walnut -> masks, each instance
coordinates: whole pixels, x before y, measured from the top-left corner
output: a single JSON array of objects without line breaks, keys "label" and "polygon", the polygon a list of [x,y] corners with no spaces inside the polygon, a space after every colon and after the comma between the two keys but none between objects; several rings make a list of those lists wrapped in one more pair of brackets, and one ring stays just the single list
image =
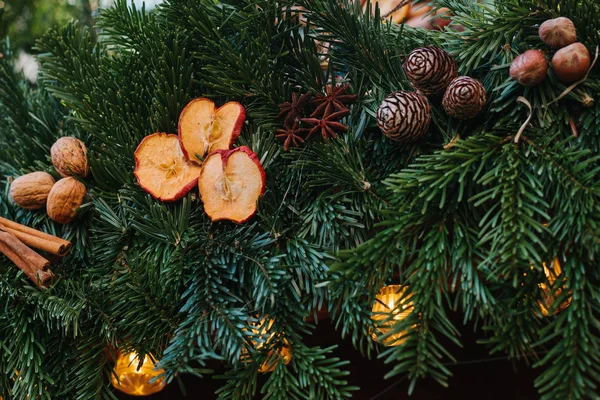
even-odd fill
[{"label": "walnut", "polygon": [[87,150],[85,144],[78,139],[71,137],[63,137],[58,139],[51,148],[51,154],[52,162],[56,170],[62,177],[73,176],[86,177],[89,173],[87,154]]},{"label": "walnut", "polygon": [[48,196],[47,203],[47,213],[50,218],[55,221],[62,224],[67,224],[74,220],[77,212],[82,203],[87,191],[84,184],[71,177],[67,177],[58,181],[53,187]]},{"label": "walnut", "polygon": [[22,208],[31,210],[43,208],[45,206],[48,195],[52,188],[55,182],[54,178],[49,173],[43,172],[34,172],[21,176],[13,181],[10,188],[10,194],[15,204]]}]

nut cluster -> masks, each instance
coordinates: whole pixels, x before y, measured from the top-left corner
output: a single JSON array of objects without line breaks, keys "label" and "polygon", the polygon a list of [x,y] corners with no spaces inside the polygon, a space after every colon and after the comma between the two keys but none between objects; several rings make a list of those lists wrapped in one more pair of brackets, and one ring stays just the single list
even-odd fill
[{"label": "nut cluster", "polygon": [[[553,56],[551,64],[557,79],[566,84],[578,81],[584,78],[591,65],[590,53],[582,43],[577,42],[577,35],[575,26],[570,19],[563,17],[548,20],[541,24],[538,31],[540,39],[547,45],[557,50]],[[524,86],[535,86],[543,82],[547,75],[547,65],[546,56],[539,50],[529,50],[516,57],[510,67],[510,77]]]},{"label": "nut cluster", "polygon": [[30,173],[17,178],[11,183],[10,194],[15,204],[24,209],[34,210],[46,207],[48,216],[56,222],[63,224],[72,222],[76,216],[77,211],[83,202],[87,191],[85,185],[73,177],[84,178],[89,174],[86,146],[78,139],[71,137],[64,137],[57,140],[51,148],[51,158],[55,169],[63,178],[56,182],[51,174],[41,171]]}]

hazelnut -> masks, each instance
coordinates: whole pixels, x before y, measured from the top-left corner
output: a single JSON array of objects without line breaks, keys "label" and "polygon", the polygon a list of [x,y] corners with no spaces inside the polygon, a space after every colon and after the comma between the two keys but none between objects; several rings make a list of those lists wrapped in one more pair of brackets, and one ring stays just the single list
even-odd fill
[{"label": "hazelnut", "polygon": [[576,29],[573,23],[570,19],[563,17],[548,20],[541,24],[539,28],[539,37],[544,43],[554,48],[562,48],[576,42]]},{"label": "hazelnut", "polygon": [[538,50],[529,50],[524,53],[516,57],[512,63],[510,69],[510,77],[525,86],[534,86],[543,82],[547,74],[547,62],[543,53]]},{"label": "hazelnut", "polygon": [[583,79],[590,67],[591,63],[590,54],[587,48],[582,43],[574,43],[557,51],[552,59],[552,66],[556,75],[561,82],[566,83],[571,83]]}]

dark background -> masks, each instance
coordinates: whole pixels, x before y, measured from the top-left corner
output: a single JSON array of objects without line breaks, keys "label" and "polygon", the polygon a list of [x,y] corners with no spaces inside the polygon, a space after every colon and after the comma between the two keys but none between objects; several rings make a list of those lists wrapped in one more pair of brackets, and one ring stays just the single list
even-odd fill
[{"label": "dark background", "polygon": [[[504,358],[502,354],[489,355],[485,347],[477,344],[475,340],[483,338],[482,333],[473,333],[473,326],[464,326],[461,331],[463,348],[448,347],[459,363],[449,367],[454,374],[449,381],[449,388],[444,388],[430,378],[419,382],[412,397],[408,395],[408,382],[402,375],[385,380],[384,376],[393,366],[384,364],[384,360],[375,358],[369,359],[362,356],[353,346],[349,339],[343,340],[329,320],[321,320],[312,336],[305,338],[306,345],[314,346],[319,345],[323,347],[337,344],[336,356],[351,362],[346,368],[352,373],[346,379],[353,385],[360,386],[361,390],[354,393],[353,398],[359,400],[443,400],[453,399],[502,400],[528,400],[540,398],[532,383],[537,375],[535,370],[523,362],[512,363]],[[183,396],[177,383],[173,382],[157,395],[143,397],[149,400],[159,400],[196,399],[209,400],[216,399],[214,393],[224,382],[207,377],[201,379],[191,376],[182,377],[188,396]],[[120,394],[118,399],[131,400],[140,398]],[[463,326],[458,321],[455,326]]]}]

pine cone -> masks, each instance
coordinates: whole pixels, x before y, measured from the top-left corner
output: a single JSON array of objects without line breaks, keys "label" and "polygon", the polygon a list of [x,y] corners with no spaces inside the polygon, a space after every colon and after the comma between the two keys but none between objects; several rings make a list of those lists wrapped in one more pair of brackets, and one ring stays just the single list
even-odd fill
[{"label": "pine cone", "polygon": [[412,51],[409,55],[403,67],[408,78],[414,87],[426,95],[443,93],[453,79],[458,76],[458,69],[455,61],[449,53],[437,47],[423,47]]},{"label": "pine cone", "polygon": [[428,130],[431,120],[431,112],[429,103],[426,97],[414,92],[402,91],[398,91],[390,94],[383,100],[377,111],[377,122],[384,135],[397,142],[410,142],[415,141],[422,137]]},{"label": "pine cone", "polygon": [[477,80],[466,76],[462,76],[453,80],[447,88],[442,101],[443,107],[447,114],[457,119],[465,120],[473,118],[481,112],[485,105],[487,98],[486,90],[482,84]]}]

